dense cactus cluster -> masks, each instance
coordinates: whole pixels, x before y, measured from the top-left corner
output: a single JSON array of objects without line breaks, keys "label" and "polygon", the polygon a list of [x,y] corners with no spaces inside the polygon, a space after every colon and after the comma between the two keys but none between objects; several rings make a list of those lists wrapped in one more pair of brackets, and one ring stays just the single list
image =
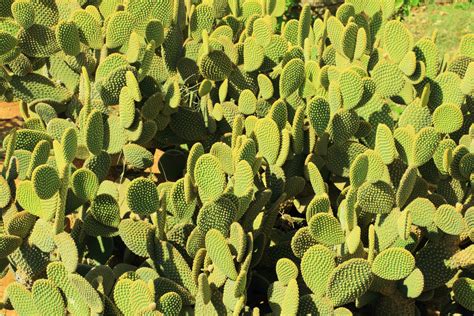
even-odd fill
[{"label": "dense cactus cluster", "polygon": [[[335,315],[367,314],[386,315],[416,315],[435,310],[443,314],[474,312],[474,206],[473,201],[474,135],[474,33],[463,36],[456,54],[442,56],[436,45],[436,34],[416,41],[402,22],[392,19],[395,0],[348,0],[334,13],[315,20],[308,5],[303,7],[299,18],[282,22],[285,0],[4,0],[0,5],[0,94],[5,101],[18,100],[25,125],[12,131],[3,142],[5,157],[0,182],[0,264],[3,275],[12,270],[17,280],[6,288],[2,307],[16,310],[21,315],[222,315],[230,314]],[[164,180],[150,173],[156,148],[164,151],[157,166]],[[111,169],[124,169],[120,177],[111,177]]]}]

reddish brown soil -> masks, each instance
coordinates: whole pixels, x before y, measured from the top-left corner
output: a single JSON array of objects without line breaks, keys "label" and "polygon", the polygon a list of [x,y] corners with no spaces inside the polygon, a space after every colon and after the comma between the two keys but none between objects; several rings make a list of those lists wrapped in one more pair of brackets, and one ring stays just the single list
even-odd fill
[{"label": "reddish brown soil", "polygon": [[[3,300],[4,291],[5,289],[10,283],[15,282],[15,279],[13,273],[10,271],[4,278],[0,279],[0,300]],[[3,309],[4,310],[0,310],[0,315],[11,316],[17,315],[17,313],[15,311]]]},{"label": "reddish brown soil", "polygon": [[[9,132],[13,128],[18,126],[21,124],[21,120],[17,103],[8,103],[0,102],[0,149],[4,138]],[[3,163],[3,156],[0,152],[0,170]]]},{"label": "reddish brown soil", "polygon": [[[4,103],[0,102],[0,145],[5,136],[11,129],[20,125],[21,121],[20,117],[17,103]],[[13,273],[9,272],[4,278],[0,279],[0,300],[3,299],[4,290],[9,284],[15,281]],[[1,315],[17,315],[17,313],[13,311],[7,310],[0,311]],[[2,168],[3,162],[3,156],[0,155],[0,169]]]}]

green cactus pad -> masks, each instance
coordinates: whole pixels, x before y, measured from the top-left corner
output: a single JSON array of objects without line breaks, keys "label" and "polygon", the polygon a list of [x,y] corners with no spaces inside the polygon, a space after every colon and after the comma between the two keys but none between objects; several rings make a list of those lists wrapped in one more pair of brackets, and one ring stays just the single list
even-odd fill
[{"label": "green cactus pad", "polygon": [[131,181],[128,187],[126,195],[127,199],[127,204],[130,209],[134,212],[140,215],[147,215],[157,211],[159,207],[159,200],[157,188],[153,181],[149,179],[141,177],[143,178],[138,178]]},{"label": "green cactus pad", "polygon": [[152,153],[145,148],[139,145],[135,144],[128,144],[123,147],[124,158],[127,164],[132,167],[142,169],[150,168],[153,164],[154,159]]},{"label": "green cactus pad", "polygon": [[85,128],[86,144],[89,151],[94,155],[98,155],[102,151],[103,147],[103,141],[104,127],[102,115],[99,111],[93,110],[88,116],[85,124]]},{"label": "green cactus pad", "polygon": [[316,195],[326,193],[326,186],[321,174],[319,170],[316,165],[312,162],[311,161],[308,165],[308,174],[311,185]]},{"label": "green cactus pad", "polygon": [[350,172],[349,177],[351,185],[357,188],[361,186],[365,181],[366,180],[369,168],[369,162],[368,158],[366,154],[361,154],[357,156],[357,157],[351,165],[350,168]]},{"label": "green cactus pad", "polygon": [[85,10],[77,10],[72,13],[71,18],[77,26],[79,30],[79,35],[81,42],[90,47],[96,49],[100,49],[103,44],[103,40],[101,34],[100,26],[99,21],[96,20],[92,14]]},{"label": "green cactus pad", "polygon": [[[17,76],[13,75],[11,78],[10,84],[13,89],[13,95],[16,99],[20,99],[26,102],[32,102],[37,99],[52,100],[58,103],[66,103],[71,97],[71,93],[65,88],[54,83],[54,82],[47,78],[35,73],[30,73],[24,76]],[[26,130],[19,130],[17,137],[22,133],[27,134],[31,134],[34,132],[39,136],[40,131]],[[42,139],[50,139],[49,135],[41,138]]]},{"label": "green cactus pad", "polygon": [[12,3],[11,7],[12,15],[16,22],[24,28],[27,29],[34,24],[35,16],[34,7],[30,1],[24,0],[20,0],[22,1],[16,1]]},{"label": "green cactus pad", "polygon": [[380,95],[384,97],[391,97],[396,95],[401,92],[405,84],[405,80],[401,71],[396,64],[392,64],[387,62],[379,62],[374,68],[372,72],[372,77],[376,85],[376,88]]},{"label": "green cactus pad", "polygon": [[273,312],[277,314],[281,314],[283,306],[283,301],[285,297],[286,288],[281,282],[277,281],[271,284],[268,288],[267,293],[269,304]]},{"label": "green cactus pad", "polygon": [[230,196],[226,195],[222,195],[214,201],[208,202],[203,205],[198,214],[197,221],[197,226],[200,232],[204,235],[211,229],[216,229],[220,231],[224,236],[228,236],[231,223],[233,222],[238,209],[237,203]]},{"label": "green cactus pad", "polygon": [[407,205],[405,209],[411,213],[413,224],[424,227],[430,226],[433,221],[433,219],[436,209],[433,203],[429,199],[419,197],[415,199]]},{"label": "green cactus pad", "polygon": [[73,173],[71,178],[72,188],[75,195],[81,199],[86,200],[93,200],[99,188],[99,181],[95,173],[88,169],[80,168]]},{"label": "green cactus pad", "polygon": [[463,228],[463,219],[461,214],[457,211],[455,207],[447,204],[442,204],[444,205],[439,206],[434,214],[433,221],[441,230],[447,234],[454,235],[459,235]]},{"label": "green cactus pad", "polygon": [[265,75],[263,74],[259,74],[257,78],[259,88],[259,92],[262,98],[266,99],[267,100],[271,99],[274,93],[274,89],[272,81]]},{"label": "green cactus pad", "polygon": [[134,121],[135,117],[135,103],[132,95],[131,90],[127,85],[121,89],[119,98],[120,112],[120,121],[123,128],[130,128]]},{"label": "green cactus pad", "polygon": [[296,280],[297,279],[291,279],[289,282],[285,292],[285,295],[282,302],[282,308],[281,313],[284,315],[296,315],[298,310],[299,300],[299,291],[298,284]]},{"label": "green cactus pad", "polygon": [[454,132],[458,130],[462,127],[463,123],[463,114],[459,106],[452,104],[447,103],[437,107],[433,113],[433,123],[434,127],[438,133],[445,134],[449,134]]},{"label": "green cactus pad", "polygon": [[[130,289],[130,293],[132,297],[131,302],[131,309],[141,311],[151,310],[155,309],[155,303],[153,303],[153,296],[149,289],[147,285],[143,280],[138,279],[133,282]],[[151,309],[150,304],[152,307]]]},{"label": "green cactus pad", "polygon": [[298,268],[294,262],[287,258],[283,258],[279,260],[278,261],[276,267],[276,271],[278,279],[282,284],[286,286],[291,279],[296,279],[298,276],[298,272],[299,274]]},{"label": "green cactus pad", "polygon": [[189,26],[190,24],[191,37],[196,40],[201,40],[203,30],[207,30],[206,31],[211,33],[213,21],[214,16],[212,7],[206,4],[198,4],[194,9],[190,17]]},{"label": "green cactus pad", "polygon": [[343,100],[343,104],[344,108],[348,110],[354,108],[358,104],[362,97],[364,90],[362,78],[358,74],[351,70],[341,72],[339,79],[339,83]]},{"label": "green cactus pad", "polygon": [[329,134],[336,144],[341,144],[347,141],[358,131],[359,127],[360,121],[356,113],[352,110],[339,109],[332,117],[328,129]]},{"label": "green cactus pad", "polygon": [[64,53],[71,56],[77,56],[80,52],[80,42],[79,31],[76,25],[73,21],[61,21],[57,26],[55,32],[56,39],[59,46]]},{"label": "green cactus pad", "polygon": [[424,291],[427,291],[441,286],[450,280],[455,274],[456,270],[449,268],[447,264],[447,260],[451,255],[451,250],[446,249],[445,245],[431,242],[430,242],[419,251],[418,251],[415,258],[417,268],[419,268],[423,274],[425,280]]},{"label": "green cactus pad", "polygon": [[[194,187],[186,188],[185,179],[182,178],[175,182],[175,183],[171,189],[170,196],[171,199],[170,204],[170,208],[175,216],[180,219],[183,220],[187,219],[193,216],[195,208],[194,191]],[[186,198],[186,194],[191,194],[191,197]],[[186,193],[186,191],[191,191],[193,192]]]},{"label": "green cactus pad", "polygon": [[182,300],[184,305],[190,305],[194,304],[194,298],[192,294],[186,288],[171,280],[164,277],[160,277],[153,280],[153,288],[155,291],[155,297],[160,297],[165,294],[169,292],[174,292],[179,294]]},{"label": "green cactus pad", "polygon": [[76,244],[73,238],[67,232],[63,232],[54,236],[54,241],[57,247],[58,252],[65,267],[68,272],[75,272],[78,264],[78,252]]},{"label": "green cactus pad", "polygon": [[8,285],[5,290],[5,295],[10,301],[16,312],[21,315],[37,315],[38,311],[36,305],[32,303],[32,295],[30,291],[23,285],[15,282]]},{"label": "green cactus pad", "polygon": [[[78,130],[72,127],[68,127],[70,128],[65,129],[61,136],[58,156],[58,160],[63,164],[67,164],[72,163],[76,156],[78,152]],[[53,144],[54,146],[54,141]],[[55,151],[56,153],[56,148]]]},{"label": "green cactus pad", "polygon": [[361,230],[359,226],[355,226],[346,236],[345,243],[350,254],[355,254],[358,249],[361,243]]},{"label": "green cactus pad", "polygon": [[287,63],[283,69],[280,78],[280,96],[285,99],[289,97],[292,94],[303,84],[305,76],[304,62],[298,58],[294,58]]},{"label": "green cactus pad", "polygon": [[462,81],[461,86],[461,91],[466,95],[472,94],[474,91],[474,64],[471,62],[467,68]]},{"label": "green cactus pad", "polygon": [[202,75],[207,79],[214,81],[222,81],[226,79],[231,73],[233,65],[231,61],[227,55],[223,51],[215,50],[217,51],[212,51],[202,57],[199,64],[199,68]]},{"label": "green cactus pad", "polygon": [[408,251],[404,249],[400,248],[390,248],[383,251],[375,257],[372,267],[372,272],[376,275],[384,279],[389,280],[400,280],[406,278],[413,270],[415,266],[415,259],[412,254]]},{"label": "green cactus pad", "polygon": [[108,194],[99,194],[93,199],[89,210],[92,215],[96,220],[104,225],[112,227],[118,227],[120,220],[120,213],[119,206],[115,198]]},{"label": "green cactus pad", "polygon": [[30,232],[36,220],[35,216],[26,211],[20,211],[22,212],[17,212],[12,216],[8,220],[5,224],[6,231],[9,235],[13,235],[17,236],[21,238],[26,238]]},{"label": "green cactus pad", "polygon": [[374,183],[367,182],[362,185],[358,190],[357,197],[357,201],[362,210],[369,213],[378,214],[386,214],[390,212],[395,202],[395,195],[391,186],[385,182],[381,181],[378,181]]},{"label": "green cactus pad", "polygon": [[305,106],[299,106],[296,110],[293,121],[291,130],[292,142],[292,149],[295,154],[302,154],[304,147],[304,128],[305,110]]},{"label": "green cactus pad", "polygon": [[331,211],[331,207],[329,198],[327,194],[326,193],[322,193],[322,194],[315,195],[308,205],[306,209],[306,218],[309,223],[310,220],[315,214],[320,213],[328,213]]},{"label": "green cactus pad", "polygon": [[206,246],[207,252],[209,256],[215,265],[231,279],[236,280],[238,274],[237,273],[229,246],[226,240],[220,231],[216,229],[210,229],[206,234],[205,242]]},{"label": "green cactus pad", "polygon": [[44,252],[51,252],[55,246],[53,237],[54,237],[52,230],[53,229],[52,225],[48,222],[40,218],[36,222],[31,232],[29,239],[32,244],[37,247]]},{"label": "green cactus pad", "polygon": [[462,176],[466,179],[470,178],[470,176],[474,168],[474,156],[473,152],[468,154],[464,155],[459,162],[459,171]]},{"label": "green cactus pad", "polygon": [[125,44],[128,40],[134,24],[133,15],[126,11],[119,11],[110,15],[108,21],[107,25],[106,34],[107,34],[105,43],[107,47],[111,49],[119,47]]},{"label": "green cactus pad", "polygon": [[131,313],[131,294],[130,292],[133,281],[129,279],[120,279],[116,284],[114,288],[113,293],[114,300],[117,305],[118,308],[124,313]]},{"label": "green cactus pad", "polygon": [[308,117],[312,127],[314,128],[318,136],[322,135],[328,126],[330,118],[330,107],[328,102],[324,98],[320,97],[314,97],[308,105]]},{"label": "green cactus pad", "polygon": [[182,307],[183,303],[181,297],[178,293],[174,292],[168,292],[160,297],[159,308],[165,315],[176,316],[180,314]]},{"label": "green cactus pad", "polygon": [[246,89],[241,92],[241,93],[238,100],[239,112],[246,115],[250,115],[254,113],[256,109],[257,101],[257,99],[251,90],[247,89]]},{"label": "green cactus pad", "polygon": [[334,306],[340,306],[354,301],[366,292],[369,288],[373,278],[370,265],[368,261],[364,259],[354,258],[356,259],[349,259],[335,268],[331,274],[327,283],[326,291],[328,298],[332,301]]},{"label": "green cactus pad", "polygon": [[108,174],[111,163],[111,159],[109,154],[107,152],[103,151],[99,154],[100,155],[90,157],[85,161],[84,166],[86,168],[90,170],[96,174],[99,180],[100,181],[104,180]]},{"label": "green cactus pad", "polygon": [[463,177],[460,171],[460,163],[464,156],[469,154],[467,147],[463,145],[457,145],[452,151],[452,153],[450,153],[449,149],[443,152],[442,157],[443,169],[447,170],[448,168],[451,176],[456,179],[462,179]]},{"label": "green cactus pad", "polygon": [[291,251],[292,249],[294,255],[299,258],[302,258],[305,252],[312,246],[317,244],[317,242],[311,234],[309,230],[309,227],[303,227],[297,231],[291,241]]},{"label": "green cactus pad", "polygon": [[152,229],[151,225],[145,222],[141,221],[136,221],[129,219],[125,219],[120,222],[118,227],[120,236],[124,242],[127,247],[134,253],[140,256],[144,257],[148,256],[148,235]]},{"label": "green cactus pad", "polygon": [[244,70],[248,72],[252,72],[257,71],[261,67],[265,57],[264,53],[264,49],[258,41],[252,37],[250,37],[245,40],[244,45]]},{"label": "green cactus pad", "polygon": [[459,50],[461,54],[466,56],[473,57],[474,59],[474,54],[472,53],[472,49],[474,46],[474,36],[471,34],[467,34],[462,37]]},{"label": "green cactus pad", "polygon": [[148,41],[154,40],[157,47],[161,46],[164,40],[164,27],[162,23],[160,20],[154,19],[150,19],[147,24],[145,32],[145,36]]},{"label": "green cactus pad", "polygon": [[399,186],[396,193],[396,203],[399,208],[403,207],[409,198],[413,191],[417,180],[417,168],[408,167],[405,171],[400,180]]},{"label": "green cactus pad", "polygon": [[328,246],[332,246],[340,244],[344,242],[344,234],[340,225],[339,221],[333,216],[327,213],[318,213],[313,216],[308,224],[309,226],[310,232],[313,237],[318,242]]},{"label": "green cactus pad", "polygon": [[27,176],[30,178],[33,172],[38,166],[46,163],[50,154],[51,146],[49,142],[45,140],[43,140],[38,143],[33,150],[29,166],[28,165]]},{"label": "green cactus pad", "polygon": [[384,45],[387,52],[392,61],[398,64],[403,58],[412,48],[414,44],[413,35],[409,31],[404,24],[399,21],[394,20],[387,23],[384,27]]},{"label": "green cactus pad", "polygon": [[65,313],[65,305],[60,291],[58,287],[54,285],[54,283],[49,280],[43,279],[35,281],[31,290],[34,304],[40,313],[46,315],[61,315]]},{"label": "green cactus pad", "polygon": [[27,29],[21,29],[18,35],[18,44],[24,54],[31,57],[47,57],[55,53],[60,49],[56,41],[55,34],[53,30],[49,27],[37,24],[34,24]]},{"label": "green cactus pad", "polygon": [[263,156],[270,164],[274,164],[278,157],[280,149],[280,132],[277,124],[273,120],[268,118],[265,118],[258,121],[255,130],[255,134],[257,138],[257,142],[259,146],[259,150]]},{"label": "green cactus pad", "polygon": [[427,127],[420,130],[416,136],[414,141],[413,148],[413,164],[416,166],[420,166],[426,163],[430,159],[432,158],[440,141],[440,137],[434,128],[430,127]]},{"label": "green cactus pad", "polygon": [[414,128],[410,125],[402,128],[398,128],[394,131],[394,135],[396,147],[400,158],[402,160],[407,164],[411,163],[413,159],[413,144],[416,134]]},{"label": "green cactus pad", "polygon": [[21,244],[22,243],[22,239],[20,237],[12,235],[0,235],[0,258],[5,258],[15,251]]},{"label": "green cactus pad", "polygon": [[46,216],[46,213],[41,208],[41,199],[37,195],[34,189],[33,183],[28,180],[20,182],[17,188],[16,198],[18,203],[25,209],[32,214],[41,217]]},{"label": "green cactus pad", "polygon": [[416,298],[420,296],[422,294],[424,286],[424,278],[422,273],[420,269],[415,268],[410,274],[410,275],[403,280],[403,284],[402,282],[398,287],[405,296],[409,298]]},{"label": "green cactus pad", "polygon": [[306,285],[310,288],[312,292],[318,296],[323,296],[325,293],[327,283],[332,272],[336,267],[335,257],[336,258],[335,253],[323,245],[314,245],[307,250],[302,257],[301,266],[301,273]]},{"label": "green cactus pad", "polygon": [[2,208],[6,207],[9,203],[11,199],[11,190],[9,185],[7,181],[6,181],[4,177],[0,176],[0,208]]},{"label": "green cactus pad", "polygon": [[253,170],[249,164],[246,160],[242,160],[237,164],[234,176],[234,182],[235,180],[234,188],[234,192],[236,196],[241,197],[245,195],[249,188],[251,188],[253,184]]},{"label": "green cactus pad", "polygon": [[368,148],[363,145],[356,142],[349,141],[342,144],[336,144],[328,148],[327,156],[328,168],[331,172],[337,175],[345,177],[349,176],[350,169],[350,165],[358,155],[364,152]]},{"label": "green cactus pad", "polygon": [[454,300],[469,311],[474,311],[474,303],[473,305],[474,297],[474,280],[470,278],[466,277],[461,277],[454,282],[453,287],[454,296]]},{"label": "green cactus pad", "polygon": [[52,198],[58,191],[60,187],[60,179],[57,171],[52,167],[48,165],[41,165],[34,170],[32,174],[32,181],[34,189],[39,198],[45,200]]},{"label": "green cactus pad", "polygon": [[232,223],[230,228],[229,243],[232,253],[236,254],[236,258],[237,262],[243,262],[248,251],[247,247],[250,246],[247,237],[243,228],[238,222]]},{"label": "green cactus pad", "polygon": [[194,170],[194,177],[196,185],[198,188],[200,198],[204,202],[208,202],[214,200],[223,192],[226,182],[225,175],[221,167],[218,159],[214,156],[210,154],[204,154],[197,159]]},{"label": "green cactus pad", "polygon": [[255,37],[257,43],[260,43],[263,47],[267,47],[270,44],[273,33],[272,26],[268,19],[264,18],[257,18],[254,22],[252,26],[253,27],[252,32],[252,36]]},{"label": "green cactus pad", "polygon": [[314,315],[328,315],[334,313],[334,308],[332,304],[331,300],[325,297],[320,297],[314,294],[307,294],[300,297],[299,302],[299,307],[298,314],[302,314],[307,315],[309,314]]},{"label": "green cactus pad", "polygon": [[387,165],[391,164],[395,157],[396,153],[395,142],[393,137],[392,132],[388,126],[384,124],[378,124],[377,128],[375,144],[375,151],[378,152],[383,162]]},{"label": "green cactus pad", "polygon": [[68,278],[71,285],[77,292],[79,297],[81,297],[87,304],[93,313],[101,313],[103,310],[103,303],[99,295],[95,289],[91,285],[88,281],[78,274],[69,274]]},{"label": "green cactus pad", "polygon": [[182,255],[180,253],[170,242],[160,241],[155,238],[154,244],[150,242],[148,249],[150,256],[159,273],[166,275],[170,279],[183,286],[189,290],[192,294],[196,294],[196,285],[193,279],[192,272],[189,266]]}]

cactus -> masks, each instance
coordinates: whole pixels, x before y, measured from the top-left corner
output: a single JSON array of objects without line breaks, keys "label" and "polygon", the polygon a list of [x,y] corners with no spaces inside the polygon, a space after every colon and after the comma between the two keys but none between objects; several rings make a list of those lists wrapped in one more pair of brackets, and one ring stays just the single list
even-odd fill
[{"label": "cactus", "polygon": [[415,265],[415,260],[412,254],[405,249],[395,248],[386,249],[376,256],[372,266],[372,272],[376,275],[386,280],[398,280],[406,278],[412,271]]},{"label": "cactus", "polygon": [[14,0],[0,7],[0,100],[18,100],[24,125],[4,138],[5,157],[0,178],[0,272],[14,271],[16,281],[7,287],[3,307],[12,307],[20,314],[166,314],[298,314],[425,313],[427,306],[439,308],[438,313],[472,313],[472,244],[473,237],[472,186],[473,160],[472,146],[473,34],[464,35],[456,53],[442,60],[433,35],[416,41],[402,21],[394,20],[395,1],[369,1],[347,0],[333,15],[328,11],[314,21],[310,5],[304,5],[298,18],[280,21],[285,9],[284,0],[154,1],[134,0],[96,3]]},{"label": "cactus", "polygon": [[[306,284],[316,296],[324,296],[326,289],[326,285],[333,270],[336,266],[335,257],[336,257],[335,253],[326,247],[321,245],[315,245],[308,249],[304,254],[301,263],[301,273]],[[315,271],[319,271],[319,277],[315,275]]]},{"label": "cactus", "polygon": [[145,215],[150,214],[158,210],[159,205],[159,201],[158,192],[155,184],[151,180],[144,178],[138,178],[131,181],[127,189],[126,196],[128,206],[130,210],[140,215]]},{"label": "cactus", "polygon": [[62,297],[59,289],[52,281],[45,279],[40,279],[35,282],[31,290],[34,304],[38,310],[42,314],[61,314],[65,312],[65,304]]},{"label": "cactus", "polygon": [[420,296],[422,294],[424,286],[424,277],[421,271],[422,270],[420,270],[416,268],[411,272],[409,276],[408,276],[404,279],[402,284],[399,285],[399,288],[404,295],[409,298],[416,298]]},{"label": "cactus", "polygon": [[[326,289],[327,295],[332,302],[334,306],[339,306],[347,303],[353,301],[367,291],[372,281],[373,277],[369,264],[366,260],[358,258],[350,259],[338,266],[333,270],[329,278]],[[342,280],[346,280],[349,282],[339,282]]]},{"label": "cactus", "polygon": [[220,269],[226,276],[232,280],[235,280],[237,277],[237,272],[235,269],[230,249],[223,235],[219,231],[215,229],[211,229],[206,233],[205,242],[206,248],[208,252],[208,255],[218,269]]}]

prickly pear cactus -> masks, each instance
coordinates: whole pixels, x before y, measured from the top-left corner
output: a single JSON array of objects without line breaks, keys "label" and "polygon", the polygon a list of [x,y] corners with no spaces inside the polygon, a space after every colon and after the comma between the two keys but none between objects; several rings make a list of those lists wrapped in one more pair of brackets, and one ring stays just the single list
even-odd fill
[{"label": "prickly pear cactus", "polygon": [[441,314],[472,314],[474,310],[474,208],[473,203],[474,157],[474,34],[464,35],[454,56],[440,56],[435,35],[416,40],[403,22],[393,19],[395,1],[346,1],[336,11],[314,19],[310,6],[304,4],[298,19],[284,19],[285,0],[132,0],[98,1],[8,0],[0,5],[0,99],[18,102],[24,125],[11,131],[2,143],[3,166],[0,177],[0,274],[13,273],[16,280],[5,288],[2,307],[15,310],[19,315],[280,315],[417,315],[435,311]]}]

